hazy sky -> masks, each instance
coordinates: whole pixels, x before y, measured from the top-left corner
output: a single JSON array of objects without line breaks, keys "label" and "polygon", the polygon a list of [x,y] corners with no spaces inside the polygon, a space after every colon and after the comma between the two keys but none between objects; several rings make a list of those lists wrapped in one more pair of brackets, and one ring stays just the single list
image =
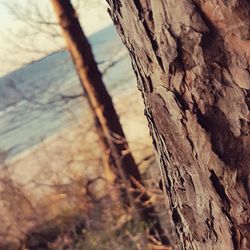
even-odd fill
[{"label": "hazy sky", "polygon": [[[17,20],[17,18],[13,16],[5,5],[6,0],[0,0],[0,57],[1,59],[0,76],[20,67],[24,64],[42,57],[48,52],[59,49],[64,45],[62,40],[58,39],[54,39],[37,31],[32,30],[25,24]],[[86,34],[89,35],[103,28],[111,23],[110,17],[108,15],[106,9],[105,0],[78,0],[78,1],[81,5],[78,12],[83,28]],[[41,4],[43,13],[48,14],[54,17],[54,13],[51,12],[50,0],[33,0],[40,4]],[[27,6],[32,4],[32,0],[8,0],[9,3],[17,3],[27,9]],[[45,53],[33,53],[32,48],[39,50],[46,51]],[[20,8],[17,13],[22,13]],[[76,3],[76,0],[72,1]],[[34,13],[34,10],[30,11]]]}]

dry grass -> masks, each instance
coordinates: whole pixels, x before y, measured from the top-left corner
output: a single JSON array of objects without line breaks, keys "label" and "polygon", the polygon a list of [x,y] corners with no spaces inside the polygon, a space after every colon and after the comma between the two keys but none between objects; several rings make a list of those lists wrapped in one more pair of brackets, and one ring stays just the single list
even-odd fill
[{"label": "dry grass", "polygon": [[[133,215],[123,211],[121,204],[115,204],[108,195],[112,190],[103,179],[103,173],[101,155],[90,116],[86,116],[80,123],[74,123],[68,128],[60,131],[55,135],[45,140],[30,150],[6,162],[0,172],[0,242],[12,241],[12,250],[20,248],[20,238],[27,244],[28,238],[35,231],[45,227],[49,231],[52,223],[57,234],[55,238],[45,244],[47,248],[40,249],[62,249],[69,243],[69,249],[89,250],[94,249],[146,250],[145,245],[149,248],[147,236],[145,239],[146,229],[133,221]],[[133,90],[123,95],[119,100],[115,100],[133,153],[143,173],[149,170],[155,181],[148,180],[147,184],[154,194],[151,202],[163,204],[162,196],[156,186],[159,179],[159,172],[155,172],[152,159],[142,160],[153,154],[147,127],[143,116],[142,106],[137,93]],[[84,220],[84,227],[80,232],[76,232],[76,221]],[[89,180],[94,180],[90,189],[88,186]],[[126,113],[128,107],[134,107]],[[4,246],[0,246],[0,249],[8,249]],[[27,248],[31,250],[40,248]]]}]

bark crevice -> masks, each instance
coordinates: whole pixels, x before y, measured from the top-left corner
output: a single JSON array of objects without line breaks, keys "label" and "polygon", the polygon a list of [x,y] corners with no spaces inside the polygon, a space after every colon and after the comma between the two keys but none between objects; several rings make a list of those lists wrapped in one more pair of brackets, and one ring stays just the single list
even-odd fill
[{"label": "bark crevice", "polygon": [[229,198],[228,197],[225,191],[225,189],[223,185],[221,183],[218,176],[217,176],[213,170],[210,170],[211,176],[210,174],[210,178],[212,185],[216,191],[216,192],[220,198],[223,205],[221,208],[223,213],[224,213],[230,223],[231,233],[233,244],[235,249],[240,249],[240,245],[238,234],[231,217],[230,212],[231,207]]}]

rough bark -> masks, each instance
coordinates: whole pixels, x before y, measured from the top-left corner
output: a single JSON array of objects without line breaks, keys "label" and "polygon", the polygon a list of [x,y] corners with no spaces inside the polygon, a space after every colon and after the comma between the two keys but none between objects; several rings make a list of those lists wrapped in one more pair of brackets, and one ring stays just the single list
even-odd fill
[{"label": "rough bark", "polygon": [[250,249],[250,221],[249,206],[250,176],[249,170],[250,164],[249,108],[250,100],[250,5],[249,0],[107,0],[110,6],[109,12],[119,34],[130,53],[134,70],[138,80],[138,87],[142,94],[145,105],[145,111],[162,175],[165,192],[169,198],[173,221],[180,244],[182,249],[216,249],[220,250],[237,249]]},{"label": "rough bark", "polygon": [[[110,167],[114,174],[116,181],[123,188],[121,188],[126,197],[125,200],[134,209],[137,216],[141,219],[152,224],[154,221],[151,234],[160,236],[160,240],[165,244],[170,243],[164,234],[153,206],[145,205],[150,198],[144,191],[146,189],[140,189],[142,182],[140,174],[134,159],[130,151],[121,125],[111,99],[102,80],[102,76],[95,61],[91,48],[85,35],[81,27],[76,14],[70,0],[51,0],[53,6],[63,32],[64,37],[83,88],[85,92],[92,112],[95,119],[96,125],[106,164],[106,168]],[[131,188],[134,190],[131,193]]]}]

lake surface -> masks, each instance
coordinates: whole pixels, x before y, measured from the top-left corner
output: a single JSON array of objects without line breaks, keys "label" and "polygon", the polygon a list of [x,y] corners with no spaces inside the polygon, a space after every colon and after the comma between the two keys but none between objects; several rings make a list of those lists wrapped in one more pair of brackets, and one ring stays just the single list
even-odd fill
[{"label": "lake surface", "polygon": [[[83,92],[71,61],[67,52],[63,51],[58,51],[40,60],[30,64],[1,78],[0,79],[0,154],[8,159],[21,153],[57,132],[61,129],[65,128],[75,122],[84,121],[85,110],[89,108],[83,96],[72,98],[72,96],[79,96]],[[136,85],[134,76],[130,64],[130,60],[126,50],[112,26],[106,28],[89,37],[95,57],[101,71],[105,73],[103,77],[106,85],[113,98],[119,98],[119,95],[129,88]],[[107,70],[106,69],[112,62],[116,62],[112,67]]]}]

